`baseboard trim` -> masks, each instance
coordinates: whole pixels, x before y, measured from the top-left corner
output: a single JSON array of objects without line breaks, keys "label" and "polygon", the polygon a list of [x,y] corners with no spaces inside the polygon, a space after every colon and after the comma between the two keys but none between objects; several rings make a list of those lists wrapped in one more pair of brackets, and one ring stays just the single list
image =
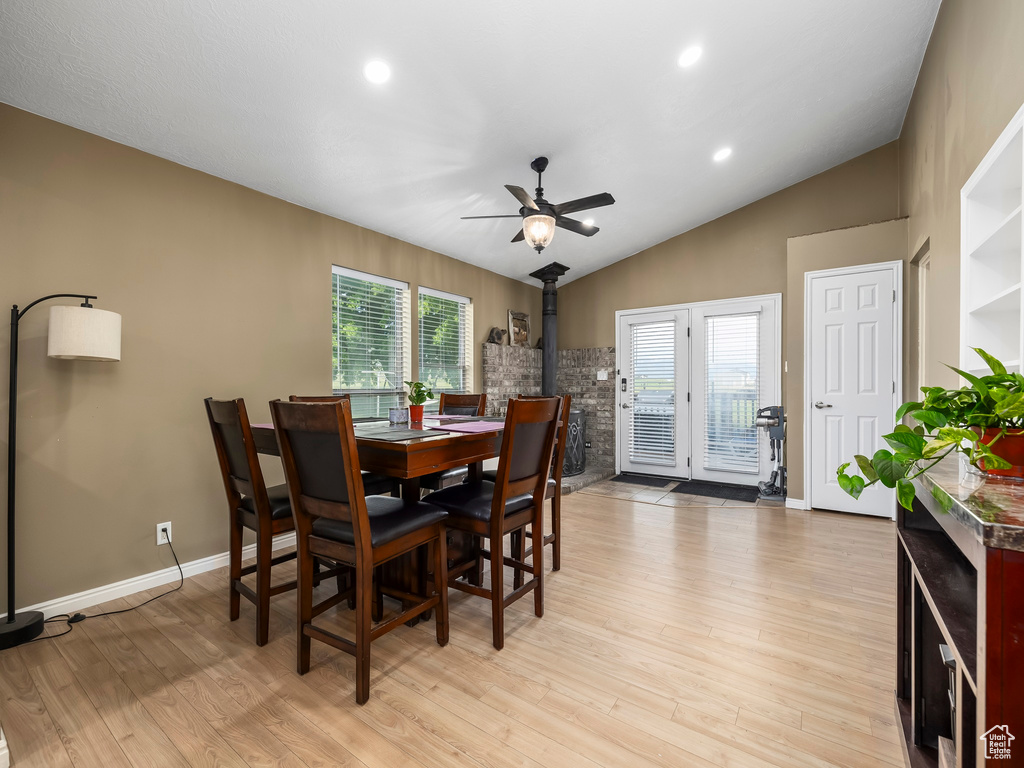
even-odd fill
[{"label": "baseboard trim", "polygon": [[784,505],[788,508],[803,510],[808,509],[804,501],[805,500],[787,497]]},{"label": "baseboard trim", "polygon": [[7,741],[1,726],[0,728],[0,768],[9,768],[10,764],[10,756]]},{"label": "baseboard trim", "polygon": [[[177,566],[172,567],[141,575],[111,584],[43,602],[20,610],[41,611],[47,619],[56,615],[67,614],[102,603],[134,594],[179,580]],[[182,572],[186,578],[213,570],[228,565],[229,559],[228,552],[221,553],[182,564]],[[276,536],[272,545],[275,551],[293,546],[295,542],[294,531]],[[242,555],[243,560],[255,557],[256,552],[255,543],[243,548]],[[3,751],[0,749],[0,768],[6,768],[6,764],[2,759]]]}]

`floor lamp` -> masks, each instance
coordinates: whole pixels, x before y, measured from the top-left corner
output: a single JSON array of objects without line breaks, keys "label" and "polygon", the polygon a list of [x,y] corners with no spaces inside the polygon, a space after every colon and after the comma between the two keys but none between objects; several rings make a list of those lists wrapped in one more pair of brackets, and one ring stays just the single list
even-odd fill
[{"label": "floor lamp", "polygon": [[120,361],[121,333],[121,316],[117,313],[96,309],[88,302],[98,297],[76,294],[53,294],[37,299],[20,310],[17,305],[12,306],[11,314],[7,523],[7,619],[0,623],[0,651],[30,641],[42,633],[45,618],[41,612],[33,611],[16,612],[15,591],[15,490],[16,468],[16,422],[17,418],[19,321],[30,309],[41,302],[58,298],[76,298],[84,300],[81,306],[59,305],[50,308],[48,339],[48,356],[53,358]]}]

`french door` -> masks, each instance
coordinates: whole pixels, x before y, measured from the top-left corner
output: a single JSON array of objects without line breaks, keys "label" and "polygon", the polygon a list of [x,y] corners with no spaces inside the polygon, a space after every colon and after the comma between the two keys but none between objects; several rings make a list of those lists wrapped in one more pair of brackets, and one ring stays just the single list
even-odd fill
[{"label": "french door", "polygon": [[620,319],[618,328],[620,349],[617,383],[617,428],[620,471],[689,479],[689,335],[689,310],[624,315]]},{"label": "french door", "polygon": [[617,471],[754,486],[770,475],[772,464],[765,434],[754,426],[758,408],[781,404],[780,295],[772,295],[618,312],[617,393]]}]

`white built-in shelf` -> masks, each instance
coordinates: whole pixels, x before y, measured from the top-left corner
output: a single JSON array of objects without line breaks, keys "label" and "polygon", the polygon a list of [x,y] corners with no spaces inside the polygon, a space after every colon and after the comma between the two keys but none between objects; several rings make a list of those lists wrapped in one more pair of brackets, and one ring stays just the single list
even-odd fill
[{"label": "white built-in shelf", "polygon": [[1024,177],[1024,106],[994,144],[961,191],[961,368],[977,376],[989,373],[988,368],[972,348],[981,347],[1004,362],[1009,370],[1020,371],[1024,352],[1022,345],[1024,322],[1024,305],[1021,288],[1024,257],[1024,216],[1022,212]]},{"label": "white built-in shelf", "polygon": [[983,313],[988,314],[1015,312],[1019,312],[1021,303],[1020,292],[1021,287],[1019,282],[1006,288],[983,300],[969,310],[971,314]]}]

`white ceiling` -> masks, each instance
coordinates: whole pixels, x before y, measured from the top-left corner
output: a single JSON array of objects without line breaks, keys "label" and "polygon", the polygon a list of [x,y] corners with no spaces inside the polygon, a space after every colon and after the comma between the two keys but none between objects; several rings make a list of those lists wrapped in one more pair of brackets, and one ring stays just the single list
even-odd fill
[{"label": "white ceiling", "polygon": [[[5,0],[0,5],[0,101],[517,279],[554,259],[573,268],[564,281],[582,276],[897,138],[941,0],[562,0],[558,2],[286,0]],[[517,230],[515,220],[460,221],[459,216],[517,212],[518,205],[502,185],[536,186],[529,162],[542,153],[552,161],[544,179],[547,199],[554,203],[607,190],[618,202],[591,214],[602,231],[590,239],[560,229],[544,254],[508,242]],[[370,85],[361,73],[370,58],[386,59],[394,75],[385,86]],[[693,68],[679,69],[676,57],[690,44],[701,44],[705,54]],[[735,149],[727,162],[715,164],[710,156],[723,145]]]}]

